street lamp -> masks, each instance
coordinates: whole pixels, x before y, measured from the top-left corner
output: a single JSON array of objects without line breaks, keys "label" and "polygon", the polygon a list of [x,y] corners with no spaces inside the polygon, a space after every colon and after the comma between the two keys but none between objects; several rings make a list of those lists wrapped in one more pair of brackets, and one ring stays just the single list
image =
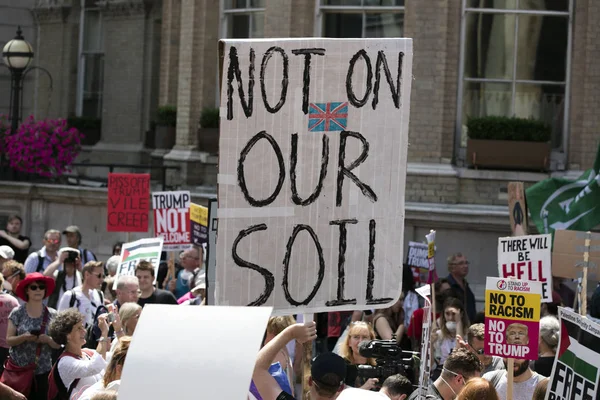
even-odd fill
[{"label": "street lamp", "polygon": [[22,87],[24,72],[31,62],[34,56],[32,47],[23,37],[20,25],[17,30],[17,34],[14,39],[10,41],[4,46],[2,54],[4,63],[9,69],[11,73],[11,93],[10,110],[9,114],[11,119],[11,133],[13,134],[17,131],[20,118],[20,111]]}]

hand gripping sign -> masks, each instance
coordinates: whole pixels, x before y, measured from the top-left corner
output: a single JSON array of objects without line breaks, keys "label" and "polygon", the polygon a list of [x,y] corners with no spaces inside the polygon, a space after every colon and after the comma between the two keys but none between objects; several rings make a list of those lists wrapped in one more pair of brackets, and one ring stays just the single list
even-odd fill
[{"label": "hand gripping sign", "polygon": [[541,300],[541,283],[537,282],[488,277],[486,282],[485,303],[485,354],[507,358],[534,360],[538,358],[539,325]]}]

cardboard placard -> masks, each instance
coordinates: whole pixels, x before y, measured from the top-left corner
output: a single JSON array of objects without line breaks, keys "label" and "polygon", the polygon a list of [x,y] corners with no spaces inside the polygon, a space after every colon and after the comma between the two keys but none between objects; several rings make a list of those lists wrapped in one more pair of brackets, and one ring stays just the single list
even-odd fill
[{"label": "cardboard placard", "polygon": [[160,264],[161,254],[163,246],[163,240],[161,236],[156,238],[147,238],[128,243],[123,243],[121,251],[121,260],[117,269],[116,277],[114,283],[113,288],[116,289],[119,277],[123,275],[135,275],[135,268],[139,262],[139,261],[144,260],[151,262],[154,268],[155,284],[158,273],[158,269]]},{"label": "cardboard placard", "polygon": [[[552,255],[552,271],[553,275],[564,278],[577,279],[581,277],[583,265],[585,239],[581,232],[562,230],[556,230],[554,236],[554,243]],[[600,275],[598,271],[600,267],[600,250],[596,248],[600,241],[592,241],[592,247],[589,254],[589,261],[591,265],[588,269],[588,280],[596,281],[600,280]]]},{"label": "cardboard placard", "polygon": [[555,360],[549,380],[545,400],[575,399],[598,399],[600,392],[598,388],[600,384],[600,367],[598,366],[600,358],[600,328],[599,324],[564,308],[559,308],[559,314],[561,329],[559,343]]},{"label": "cardboard placard", "polygon": [[197,246],[200,246],[206,243],[208,239],[208,208],[197,204],[191,203],[190,206],[190,223],[192,243]]},{"label": "cardboard placard", "polygon": [[537,282],[487,277],[485,297],[485,354],[506,358],[536,360],[538,356],[539,326],[541,299],[541,283]]},{"label": "cardboard placard", "polygon": [[150,174],[109,173],[108,178],[107,226],[107,232],[148,232],[150,184]]},{"label": "cardboard placard", "polygon": [[297,39],[225,40],[221,104],[217,262],[217,305],[270,305],[280,314],[385,308],[399,298],[402,274],[398,260],[402,260],[405,188],[410,91],[412,76],[412,39],[356,39],[303,38]]},{"label": "cardboard placard", "polygon": [[428,249],[428,244],[410,241],[408,245],[407,265],[411,267],[413,274],[414,279],[416,283],[426,283],[429,272]]},{"label": "cardboard placard", "polygon": [[152,204],[154,212],[154,227],[155,237],[163,237],[165,251],[185,250],[191,246],[191,235],[190,212],[191,196],[189,191],[173,191],[171,192],[156,192],[152,193]]},{"label": "cardboard placard", "polygon": [[[160,399],[194,400],[201,399],[247,399],[255,362],[271,311],[270,307],[243,308],[239,307],[191,307],[171,305],[146,304],[140,317],[124,365],[118,396],[119,400]],[[156,345],[172,337],[175,331],[179,334],[175,340],[169,340],[168,345]],[[241,327],[243,327],[243,340],[239,340]],[[233,342],[236,350],[231,351]]]},{"label": "cardboard placard", "polygon": [[503,237],[498,239],[498,263],[499,277],[504,278],[514,277],[519,280],[536,281],[541,282],[542,286],[542,302],[552,302],[552,270],[551,261],[552,257],[551,250],[552,236],[549,234],[545,235],[535,235],[512,237]]},{"label": "cardboard placard", "polygon": [[206,270],[207,286],[206,290],[207,298],[207,305],[215,305],[215,294],[216,272],[216,260],[215,256],[216,250],[216,241],[218,221],[217,220],[217,200],[212,198],[209,202],[209,212],[208,225],[209,229],[208,234],[208,241],[206,245]]}]

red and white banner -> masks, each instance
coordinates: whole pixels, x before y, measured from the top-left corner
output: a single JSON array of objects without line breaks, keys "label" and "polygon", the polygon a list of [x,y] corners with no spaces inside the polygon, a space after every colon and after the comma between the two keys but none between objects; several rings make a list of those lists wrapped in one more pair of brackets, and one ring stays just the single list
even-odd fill
[{"label": "red and white banner", "polygon": [[154,232],[156,237],[162,237],[164,241],[163,250],[168,251],[182,250],[191,247],[190,208],[191,200],[190,191],[174,191],[172,192],[160,192],[152,193],[152,202],[154,213]]}]

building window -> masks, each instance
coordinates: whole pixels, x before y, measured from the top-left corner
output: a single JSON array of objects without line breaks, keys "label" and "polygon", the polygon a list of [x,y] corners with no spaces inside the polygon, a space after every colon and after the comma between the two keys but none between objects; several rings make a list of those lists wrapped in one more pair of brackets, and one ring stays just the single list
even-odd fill
[{"label": "building window", "polygon": [[227,38],[241,39],[248,38],[264,38],[265,0],[224,0],[223,7],[223,36]]},{"label": "building window", "polygon": [[402,37],[404,21],[404,0],[318,0],[319,4],[319,12],[321,36],[336,38],[368,38],[391,37]]},{"label": "building window", "polygon": [[467,134],[465,125],[469,117],[498,116],[529,118],[546,122],[552,129],[552,145],[555,150],[563,151],[567,132],[569,58],[571,34],[569,25],[572,14],[572,0],[465,0],[462,24],[462,62],[459,101],[462,106],[458,116],[461,144],[465,146]]},{"label": "building window", "polygon": [[104,52],[102,15],[100,10],[95,5],[95,1],[91,0],[82,0],[82,7],[80,27],[80,41],[78,81],[77,115],[86,117],[97,118],[101,118],[102,112],[102,99],[104,64]]}]

